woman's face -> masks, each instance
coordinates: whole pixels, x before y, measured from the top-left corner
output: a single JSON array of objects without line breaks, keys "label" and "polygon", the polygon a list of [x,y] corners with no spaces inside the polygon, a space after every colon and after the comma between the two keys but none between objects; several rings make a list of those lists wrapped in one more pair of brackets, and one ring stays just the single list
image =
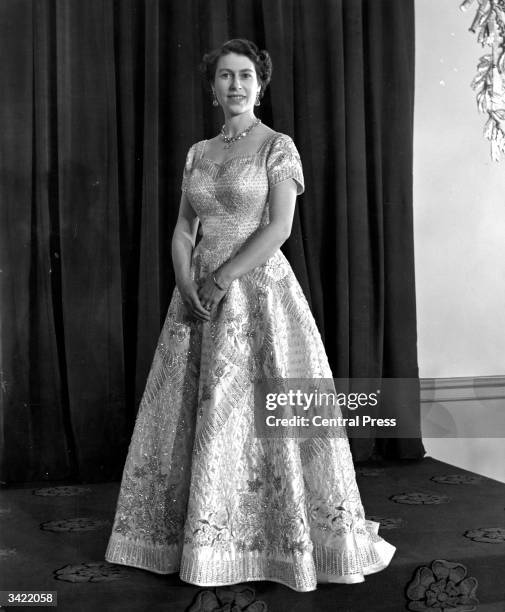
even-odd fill
[{"label": "woman's face", "polygon": [[260,90],[260,85],[258,81],[254,63],[247,56],[234,53],[230,53],[220,57],[217,64],[214,82],[214,91],[217,99],[226,115],[234,116],[247,112],[253,112],[257,95]]}]

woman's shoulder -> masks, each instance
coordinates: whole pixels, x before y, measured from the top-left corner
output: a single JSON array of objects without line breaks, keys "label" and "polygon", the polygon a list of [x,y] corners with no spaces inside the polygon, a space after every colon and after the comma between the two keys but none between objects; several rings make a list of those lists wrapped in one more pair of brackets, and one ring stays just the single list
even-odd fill
[{"label": "woman's shoulder", "polygon": [[190,146],[188,151],[194,151],[199,149],[205,144],[206,140],[203,139],[196,142],[195,142]]},{"label": "woman's shoulder", "polygon": [[192,166],[195,159],[197,159],[203,150],[206,142],[205,140],[201,140],[192,144],[187,151],[186,158],[186,166],[187,168]]},{"label": "woman's shoulder", "polygon": [[291,149],[296,149],[296,146],[292,137],[285,133],[277,131],[272,130],[272,132],[267,138],[270,143],[270,150]]},{"label": "woman's shoulder", "polygon": [[275,134],[276,139],[292,140],[292,137],[285,133],[277,131],[272,130],[272,136],[274,136]]},{"label": "woman's shoulder", "polygon": [[196,142],[192,144],[187,155],[193,158],[196,157],[196,158],[201,157],[204,153],[207,154],[209,150],[216,146],[221,140],[219,135],[209,139],[203,139]]},{"label": "woman's shoulder", "polygon": [[273,129],[263,123],[264,130],[263,135],[263,139],[272,142],[272,143],[277,142],[285,142],[293,139],[290,136],[282,132]]},{"label": "woman's shoulder", "polygon": [[292,137],[284,132],[272,131],[272,135],[267,138],[269,145],[267,148],[269,157],[274,158],[281,154],[288,154],[298,156],[299,154],[296,146]]}]

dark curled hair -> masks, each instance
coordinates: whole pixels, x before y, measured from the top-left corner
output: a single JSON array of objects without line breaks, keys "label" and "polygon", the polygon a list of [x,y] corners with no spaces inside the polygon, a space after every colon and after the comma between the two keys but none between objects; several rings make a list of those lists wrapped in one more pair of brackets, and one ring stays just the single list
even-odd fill
[{"label": "dark curled hair", "polygon": [[245,39],[233,39],[226,42],[217,48],[204,55],[200,65],[200,69],[204,76],[209,86],[214,82],[217,64],[221,57],[230,53],[234,53],[248,57],[255,66],[257,77],[261,87],[260,93],[260,97],[263,97],[264,92],[271,78],[272,70],[272,62],[269,53],[265,50],[260,50],[255,43]]}]

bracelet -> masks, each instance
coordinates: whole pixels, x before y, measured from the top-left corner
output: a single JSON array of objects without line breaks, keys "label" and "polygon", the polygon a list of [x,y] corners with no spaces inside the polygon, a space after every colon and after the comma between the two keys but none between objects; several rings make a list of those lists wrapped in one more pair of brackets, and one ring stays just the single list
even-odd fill
[{"label": "bracelet", "polygon": [[212,279],[215,285],[219,290],[223,291],[227,290],[221,286],[220,286],[215,277],[215,276],[214,272],[212,275]]}]

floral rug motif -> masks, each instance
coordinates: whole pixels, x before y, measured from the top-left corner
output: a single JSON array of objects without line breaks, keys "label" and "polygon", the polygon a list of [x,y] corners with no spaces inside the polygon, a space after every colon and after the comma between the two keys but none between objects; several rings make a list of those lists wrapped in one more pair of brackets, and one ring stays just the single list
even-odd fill
[{"label": "floral rug motif", "polygon": [[91,493],[91,489],[77,486],[58,486],[56,487],[50,487],[33,490],[33,495],[46,496],[71,496],[80,495],[88,493]]},{"label": "floral rug motif", "polygon": [[265,602],[260,600],[255,600],[255,592],[252,587],[239,585],[235,585],[228,587],[220,587],[210,590],[203,590],[198,592],[193,603],[186,610],[186,612],[267,612],[268,608]]},{"label": "floral rug motif", "polygon": [[127,577],[131,577],[131,570],[118,565],[111,564],[106,562],[87,562],[76,565],[68,565],[54,572],[54,577],[58,580],[75,583],[90,582],[99,582],[119,580]]},{"label": "floral rug motif", "polygon": [[465,531],[464,536],[474,541],[492,544],[501,544],[505,543],[505,528],[501,527],[482,527],[471,530]]},{"label": "floral rug motif", "polygon": [[442,484],[449,484],[453,485],[468,484],[480,484],[483,478],[477,475],[455,474],[447,474],[445,475],[438,475],[432,476],[430,480]]},{"label": "floral rug motif", "polygon": [[380,530],[387,530],[399,528],[404,526],[405,522],[402,518],[396,517],[371,516],[370,516],[365,517],[369,520],[380,523]]},{"label": "floral rug motif", "polygon": [[73,531],[77,532],[92,531],[106,526],[110,524],[110,521],[92,518],[90,517],[78,517],[74,518],[49,521],[40,524],[40,529],[47,531],[58,532],[66,532]]},{"label": "floral rug motif", "polygon": [[419,491],[415,492],[407,492],[393,495],[389,497],[390,500],[400,504],[425,505],[440,504],[449,502],[450,500],[449,496],[428,492]]},{"label": "floral rug motif", "polygon": [[444,560],[433,560],[430,566],[420,566],[416,569],[412,581],[406,586],[406,596],[409,601],[406,609],[416,612],[423,612],[427,611],[434,612],[471,612],[477,610],[478,600],[475,595],[478,584],[476,577],[467,577],[467,569],[463,564]]},{"label": "floral rug motif", "polygon": [[17,554],[17,550],[14,548],[0,548],[0,560],[6,559]]}]

